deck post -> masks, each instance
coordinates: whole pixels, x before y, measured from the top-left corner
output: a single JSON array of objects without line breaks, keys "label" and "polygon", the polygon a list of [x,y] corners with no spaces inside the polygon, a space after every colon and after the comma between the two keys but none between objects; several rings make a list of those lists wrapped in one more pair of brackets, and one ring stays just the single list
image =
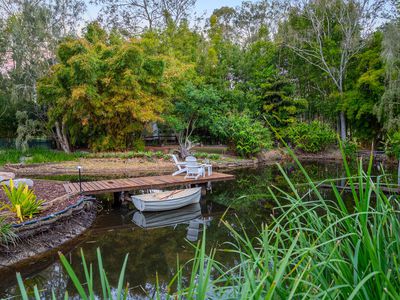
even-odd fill
[{"label": "deck post", "polygon": [[122,203],[121,198],[121,192],[114,192],[113,195],[114,195],[114,199],[113,208],[118,208],[120,207]]}]

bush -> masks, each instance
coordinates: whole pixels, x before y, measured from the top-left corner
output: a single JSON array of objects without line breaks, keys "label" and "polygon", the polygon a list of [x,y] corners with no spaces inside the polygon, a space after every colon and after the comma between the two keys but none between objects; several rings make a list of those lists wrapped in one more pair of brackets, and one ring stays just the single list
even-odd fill
[{"label": "bush", "polygon": [[204,159],[219,160],[221,157],[221,155],[212,153],[201,152],[197,152],[193,154],[193,156],[200,159]]},{"label": "bush", "polygon": [[310,123],[299,122],[287,128],[285,136],[295,147],[302,150],[306,152],[315,153],[324,150],[329,146],[335,143],[336,139],[336,134],[328,125],[318,121],[314,121]]},{"label": "bush", "polygon": [[343,152],[344,150],[345,157],[351,160],[352,160],[356,159],[357,155],[357,151],[358,147],[356,142],[349,140],[344,143]]},{"label": "bush", "polygon": [[3,185],[3,190],[11,204],[3,203],[1,209],[7,209],[15,213],[22,223],[24,220],[24,218],[32,218],[33,215],[39,213],[41,209],[41,205],[45,202],[42,200],[37,200],[37,198],[33,191],[29,189],[27,185],[21,184],[17,187],[14,186],[13,180],[10,180],[10,186]]},{"label": "bush", "polygon": [[17,236],[13,230],[12,225],[9,223],[7,221],[5,217],[0,217],[0,245],[4,245],[15,244],[17,237]]},{"label": "bush", "polygon": [[253,120],[249,115],[245,114],[238,115],[234,114],[229,116],[220,118],[216,121],[215,128],[216,134],[227,140],[233,146],[233,150],[240,156],[249,157],[258,153],[262,150],[270,148],[272,146],[271,135],[269,130],[263,126],[261,122]]},{"label": "bush", "polygon": [[399,160],[400,160],[400,132],[394,132],[394,133],[389,135],[387,138],[385,145],[385,152],[388,156],[393,157]]}]

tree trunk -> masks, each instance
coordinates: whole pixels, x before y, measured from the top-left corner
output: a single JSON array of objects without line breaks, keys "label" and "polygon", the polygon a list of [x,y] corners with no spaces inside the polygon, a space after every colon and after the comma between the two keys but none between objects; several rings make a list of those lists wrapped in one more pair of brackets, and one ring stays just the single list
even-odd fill
[{"label": "tree trunk", "polygon": [[61,129],[58,121],[55,124],[57,139],[59,144],[64,152],[69,153],[71,152],[69,143],[68,138],[65,131],[65,125],[63,122],[62,127]]},{"label": "tree trunk", "polygon": [[346,140],[346,120],[344,111],[341,111],[340,114],[340,136],[342,141],[345,142]]}]

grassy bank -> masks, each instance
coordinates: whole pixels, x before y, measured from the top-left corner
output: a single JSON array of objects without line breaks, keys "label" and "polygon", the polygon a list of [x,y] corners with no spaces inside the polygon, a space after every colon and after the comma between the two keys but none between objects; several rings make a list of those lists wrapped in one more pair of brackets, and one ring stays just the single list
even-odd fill
[{"label": "grassy bank", "polygon": [[9,163],[18,163],[22,162],[29,163],[45,163],[54,162],[71,161],[86,156],[86,154],[81,152],[67,153],[60,151],[53,150],[49,149],[39,148],[33,148],[25,153],[19,150],[13,149],[0,149],[0,166]]},{"label": "grassy bank", "polygon": [[[122,159],[137,158],[141,158],[149,160],[154,160],[159,159],[170,160],[171,156],[160,151],[153,152],[151,151],[137,151],[115,152],[101,152],[95,153],[79,152],[67,153],[60,151],[41,148],[33,148],[24,154],[22,151],[14,149],[6,149],[0,150],[0,166],[10,163],[18,163],[23,162],[28,164],[33,163],[47,163],[54,162],[73,161],[82,158],[117,158]],[[193,155],[201,159],[220,160],[221,155],[202,152],[198,152]]]}]

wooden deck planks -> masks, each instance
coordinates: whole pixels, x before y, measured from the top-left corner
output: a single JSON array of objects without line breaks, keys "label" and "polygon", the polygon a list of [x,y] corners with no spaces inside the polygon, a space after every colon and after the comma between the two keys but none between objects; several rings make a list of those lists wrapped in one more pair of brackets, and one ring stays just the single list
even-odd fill
[{"label": "wooden deck planks", "polygon": [[[156,189],[176,186],[188,184],[197,184],[218,181],[234,180],[234,175],[213,172],[212,176],[201,177],[198,179],[186,179],[182,176],[163,175],[161,176],[152,176],[133,178],[106,180],[86,182],[82,182],[83,194],[97,194],[111,192],[117,192],[134,190],[152,188]],[[79,183],[67,183],[63,185],[68,194],[80,192]]]}]

